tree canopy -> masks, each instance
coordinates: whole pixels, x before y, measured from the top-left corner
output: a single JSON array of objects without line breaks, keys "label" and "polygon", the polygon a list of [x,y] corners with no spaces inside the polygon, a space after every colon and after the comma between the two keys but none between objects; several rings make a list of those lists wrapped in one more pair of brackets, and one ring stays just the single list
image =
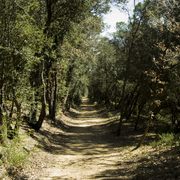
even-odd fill
[{"label": "tree canopy", "polygon": [[[56,122],[56,116],[59,111],[69,111],[71,107],[79,106],[83,96],[88,96],[91,101],[104,105],[109,109],[117,109],[121,114],[117,130],[119,135],[124,121],[133,120],[136,131],[139,125],[145,123],[145,136],[152,123],[160,122],[164,117],[172,132],[179,132],[180,126],[179,116],[180,98],[180,75],[179,56],[180,48],[179,39],[180,21],[178,0],[166,1],[147,0],[135,6],[133,15],[129,19],[128,23],[121,22],[117,23],[117,31],[113,34],[113,38],[102,37],[101,33],[104,27],[102,14],[108,12],[110,8],[110,4],[123,5],[128,1],[110,0],[87,1],[77,0],[65,0],[61,1],[55,0],[31,0],[27,2],[20,0],[0,0],[0,103],[0,123],[2,134],[1,140],[4,141],[7,137],[11,138],[18,134],[19,128],[24,118],[37,132],[41,127],[43,122],[46,117]],[[154,127],[158,127],[157,123]]]}]

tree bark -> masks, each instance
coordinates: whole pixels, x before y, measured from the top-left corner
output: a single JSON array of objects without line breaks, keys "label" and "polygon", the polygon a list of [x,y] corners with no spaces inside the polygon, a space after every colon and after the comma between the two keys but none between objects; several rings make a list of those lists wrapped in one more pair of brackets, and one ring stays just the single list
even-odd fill
[{"label": "tree bark", "polygon": [[149,112],[149,116],[146,127],[144,133],[141,138],[138,144],[134,150],[137,149],[143,144],[149,130],[150,126],[151,123],[154,118],[154,113],[153,112]]},{"label": "tree bark", "polygon": [[56,110],[57,96],[57,72],[54,72],[53,74],[52,83],[53,81],[53,86],[51,90],[52,92],[50,97],[51,97],[49,101],[49,116],[52,121],[55,121],[56,117]]},{"label": "tree bark", "polygon": [[39,118],[36,124],[33,125],[33,128],[37,131],[39,131],[41,127],[46,116],[46,93],[47,95],[46,91],[47,93],[46,88],[46,83],[44,77],[44,61],[42,64],[42,69],[41,76],[43,87],[43,94],[41,100],[41,109],[40,113]]},{"label": "tree bark", "polygon": [[2,123],[3,113],[3,94],[2,85],[0,88],[0,126],[2,126],[3,122]]},{"label": "tree bark", "polygon": [[139,122],[141,113],[146,103],[147,102],[143,103],[142,104],[138,106],[138,112],[137,117],[135,123],[134,130],[137,131],[137,129]]},{"label": "tree bark", "polygon": [[33,125],[33,128],[37,131],[39,131],[42,125],[46,115],[46,105],[44,101],[44,98],[42,98],[41,107],[41,111],[39,117],[39,118],[36,124]]},{"label": "tree bark", "polygon": [[14,133],[17,137],[19,133],[19,129],[21,122],[21,105],[17,100],[15,96],[14,102],[17,109],[17,115],[16,122],[14,130]]}]

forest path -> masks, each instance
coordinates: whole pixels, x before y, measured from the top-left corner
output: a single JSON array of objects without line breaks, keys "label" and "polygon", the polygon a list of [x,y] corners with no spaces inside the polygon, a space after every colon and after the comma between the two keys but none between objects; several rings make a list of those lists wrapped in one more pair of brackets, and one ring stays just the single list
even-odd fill
[{"label": "forest path", "polygon": [[78,179],[87,180],[85,179],[109,178],[121,178],[116,169],[122,169],[122,177],[125,178],[126,174],[124,170],[125,166],[121,166],[122,162],[128,161],[127,155],[128,155],[130,148],[128,144],[127,147],[123,147],[123,152],[120,148],[120,144],[122,147],[122,143],[118,142],[118,137],[116,137],[112,134],[114,118],[108,118],[104,110],[93,105],[88,103],[87,99],[83,99],[83,103],[79,110],[72,109],[72,110],[68,116],[63,116],[61,120],[64,123],[59,124],[59,128],[54,127],[46,122],[41,133],[47,138],[43,139],[37,136],[36,139],[39,143],[37,151],[33,155],[31,167],[28,168],[34,173],[31,174],[29,179]]},{"label": "forest path", "polygon": [[[25,172],[27,179],[51,180],[72,179],[82,180],[95,179],[128,179],[137,178],[141,174],[140,179],[147,179],[147,177],[151,177],[153,166],[149,164],[150,160],[149,154],[153,152],[152,148],[148,146],[144,146],[136,151],[132,151],[133,148],[140,136],[136,134],[125,135],[127,131],[132,132],[129,126],[124,125],[122,137],[117,137],[112,133],[115,129],[115,118],[108,118],[104,110],[88,103],[87,99],[83,99],[83,103],[79,110],[72,109],[72,111],[67,116],[63,115],[61,119],[61,123],[54,126],[52,124],[45,122],[41,132],[41,137],[39,134],[35,134],[33,138],[38,144],[36,150],[31,154],[30,161],[31,163],[25,168]],[[144,167],[146,163],[146,169]]]}]

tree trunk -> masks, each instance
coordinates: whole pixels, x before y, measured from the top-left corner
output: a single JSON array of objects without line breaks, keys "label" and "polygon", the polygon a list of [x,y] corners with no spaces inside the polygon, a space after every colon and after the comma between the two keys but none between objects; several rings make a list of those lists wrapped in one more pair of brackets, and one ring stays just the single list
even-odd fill
[{"label": "tree trunk", "polygon": [[141,104],[143,105],[139,105],[138,109],[138,113],[135,123],[134,130],[137,131],[137,129],[140,118],[141,113],[145,105],[145,103]]},{"label": "tree trunk", "polygon": [[3,122],[2,123],[3,113],[3,94],[2,87],[0,87],[0,126],[2,126]]},{"label": "tree trunk", "polygon": [[12,118],[13,114],[14,106],[15,103],[13,98],[11,108],[9,116],[9,118]]},{"label": "tree trunk", "polygon": [[138,93],[133,99],[127,112],[126,116],[126,120],[129,120],[131,117],[132,113],[133,113],[135,108],[136,108],[138,100],[140,93]]},{"label": "tree trunk", "polygon": [[[1,66],[0,67],[1,68],[0,71],[0,128],[2,126],[3,122],[3,92],[4,80],[3,76],[4,78],[4,59],[1,65],[0,63]],[[1,131],[0,133],[1,135]]]},{"label": "tree trunk", "polygon": [[51,97],[49,103],[49,115],[51,120],[54,121],[55,121],[56,117],[56,109],[57,95],[57,72],[53,73],[53,79],[52,77],[53,85],[52,89],[51,92],[52,90]]},{"label": "tree trunk", "polygon": [[43,93],[41,101],[41,109],[40,113],[39,118],[36,124],[33,125],[33,128],[37,131],[39,131],[46,116],[46,96],[47,92],[46,89],[46,85],[44,77],[44,63],[43,61],[42,68],[41,76],[43,87]]},{"label": "tree trunk", "polygon": [[123,116],[121,116],[119,121],[117,133],[117,136],[120,136],[121,134],[122,127],[123,121]]},{"label": "tree trunk", "polygon": [[66,110],[67,112],[67,107],[69,94],[70,88],[68,88],[66,95],[64,99],[62,111],[63,111],[63,114]]},{"label": "tree trunk", "polygon": [[134,150],[137,149],[143,144],[149,130],[150,126],[151,123],[154,118],[154,113],[153,112],[149,112],[149,116],[146,127],[144,133],[141,138],[138,144]]},{"label": "tree trunk", "polygon": [[37,112],[38,104],[38,100],[37,96],[38,98],[38,94],[36,91],[33,96],[34,96],[33,99],[34,97],[33,103],[31,105],[30,120],[31,123],[36,122]]},{"label": "tree trunk", "polygon": [[39,118],[36,124],[33,125],[33,128],[37,131],[39,131],[42,125],[46,115],[46,103],[45,103],[43,98],[42,97],[41,107],[41,111],[39,117]]},{"label": "tree trunk", "polygon": [[0,87],[0,143],[3,143],[4,140],[3,135],[4,131],[3,133],[3,85],[1,81],[0,84],[1,82]]},{"label": "tree trunk", "polygon": [[56,112],[57,98],[57,72],[55,72],[54,77],[54,94],[52,95],[54,95],[53,99],[53,103],[51,104],[53,104],[52,111],[52,120],[55,121],[56,117]]},{"label": "tree trunk", "polygon": [[16,96],[14,100],[17,110],[17,115],[16,122],[14,130],[14,133],[17,137],[19,133],[19,129],[21,122],[21,104],[17,101]]}]

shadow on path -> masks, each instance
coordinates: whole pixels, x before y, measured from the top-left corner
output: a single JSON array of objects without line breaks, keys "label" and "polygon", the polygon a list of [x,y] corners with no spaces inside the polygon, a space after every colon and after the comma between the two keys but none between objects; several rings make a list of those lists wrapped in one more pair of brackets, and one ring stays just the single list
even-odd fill
[{"label": "shadow on path", "polygon": [[[75,155],[77,154],[86,155],[103,154],[115,151],[122,147],[132,146],[136,144],[139,140],[140,134],[133,132],[133,126],[129,123],[124,124],[124,130],[121,137],[116,137],[115,133],[117,125],[117,117],[108,118],[106,110],[95,106],[97,105],[88,104],[88,102],[84,102],[82,106],[77,110],[73,109],[68,113],[61,118],[63,119],[58,120],[55,125],[48,122],[45,124],[50,128],[44,128],[39,132],[46,138],[42,139],[38,137],[33,137],[39,141],[39,147],[53,154]],[[59,128],[54,131],[48,131],[53,126]],[[130,132],[128,136],[126,135],[127,131]]]},{"label": "shadow on path", "polygon": [[[45,167],[41,167],[41,173],[31,179],[80,179],[84,180],[89,179],[150,179],[162,177],[166,174],[169,179],[179,177],[178,173],[170,175],[172,171],[171,164],[178,168],[179,168],[178,161],[173,157],[169,155],[172,154],[172,150],[158,153],[158,152],[150,147],[145,146],[135,151],[131,151],[140,139],[142,132],[137,133],[133,131],[132,123],[124,123],[122,134],[120,137],[115,136],[115,131],[117,127],[117,117],[108,117],[105,109],[98,107],[93,104],[89,104],[85,98],[82,105],[78,110],[73,109],[68,113],[60,118],[54,125],[47,121],[45,122],[41,131],[40,132],[41,136],[36,134],[32,137],[39,142],[38,146],[40,150],[39,154],[35,155],[34,159],[41,157],[41,161],[45,161]],[[162,156],[172,157],[168,161],[165,157],[163,162],[157,160]],[[44,157],[42,158],[42,153]],[[149,139],[151,139],[150,135]]]}]

